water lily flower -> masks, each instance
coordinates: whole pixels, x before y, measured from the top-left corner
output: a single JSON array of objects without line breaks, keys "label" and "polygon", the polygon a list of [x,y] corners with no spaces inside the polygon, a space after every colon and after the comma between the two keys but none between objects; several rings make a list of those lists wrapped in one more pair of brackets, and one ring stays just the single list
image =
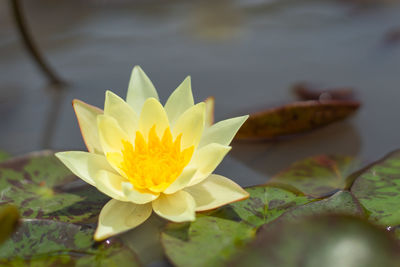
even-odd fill
[{"label": "water lily flower", "polygon": [[88,152],[78,151],[59,152],[55,155],[78,177],[112,198],[101,210],[97,229],[93,238],[99,241],[136,227],[142,223],[154,212],[165,219],[176,222],[195,221],[195,212],[213,209],[248,197],[248,193],[230,179],[212,173],[231,148],[229,145],[236,133],[248,116],[236,117],[211,125],[212,107],[202,102],[195,105],[192,94],[190,77],[186,78],[171,95],[163,107],[159,101],[157,91],[150,80],[140,67],[136,66],[133,70],[125,101],[110,91],[106,92],[104,111],[78,100],[72,101]]}]

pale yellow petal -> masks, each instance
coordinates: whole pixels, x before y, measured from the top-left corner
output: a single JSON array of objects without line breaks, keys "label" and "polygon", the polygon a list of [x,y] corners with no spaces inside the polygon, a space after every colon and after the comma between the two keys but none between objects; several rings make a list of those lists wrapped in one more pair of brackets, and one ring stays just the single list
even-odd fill
[{"label": "pale yellow petal", "polygon": [[77,176],[86,182],[94,186],[95,186],[95,177],[96,173],[100,170],[114,171],[106,159],[104,155],[101,155],[87,152],[79,151],[67,151],[65,152],[61,152],[54,154],[59,160]]},{"label": "pale yellow petal", "polygon": [[213,174],[206,179],[201,183],[194,186],[185,188],[185,192],[186,191],[191,194],[194,199],[196,203],[196,211],[203,211],[217,208],[224,205],[241,200],[248,198],[249,196],[248,192],[247,192],[237,184],[231,180],[222,176]]},{"label": "pale yellow petal", "polygon": [[168,220],[176,222],[192,221],[195,220],[195,206],[196,208],[195,202],[193,198],[189,193],[183,191],[179,191],[174,194],[168,195],[162,194],[159,198],[152,202],[153,210],[160,216]]},{"label": "pale yellow petal", "polygon": [[122,187],[123,193],[127,201],[132,202],[138,204],[144,204],[152,201],[158,198],[159,194],[146,193],[142,193],[138,191],[133,187],[131,183],[127,182],[123,183],[122,182]]},{"label": "pale yellow petal", "polygon": [[214,111],[215,101],[214,97],[209,97],[204,101],[206,105],[206,106],[205,127],[207,128],[211,126],[214,122]]},{"label": "pale yellow petal", "polygon": [[185,168],[182,172],[180,176],[162,193],[168,194],[172,194],[182,189],[188,185],[195,174],[197,170],[196,168]]},{"label": "pale yellow petal", "polygon": [[150,217],[152,212],[152,208],[150,204],[140,205],[128,202],[123,202],[116,200],[112,199],[103,207],[100,213],[99,218],[98,225],[94,237],[95,241],[100,241],[108,238],[115,235],[134,228],[141,224]]},{"label": "pale yellow petal", "polygon": [[201,147],[211,143],[218,143],[224,145],[229,145],[239,129],[247,119],[248,115],[245,116],[237,117],[218,122],[205,130],[200,142],[199,147]]},{"label": "pale yellow petal", "polygon": [[118,124],[125,132],[129,136],[135,136],[135,132],[137,131],[138,125],[138,116],[131,106],[124,101],[124,100],[112,92],[107,90],[104,108],[104,114],[112,117],[117,120]]},{"label": "pale yellow petal", "polygon": [[130,140],[134,137],[130,138],[128,136],[121,128],[118,123],[117,120],[110,116],[104,115],[99,115],[97,118],[98,123],[99,135],[101,144],[103,149],[106,154],[109,152],[118,152],[122,151],[123,147],[122,141],[125,140],[125,141]]},{"label": "pale yellow petal", "polygon": [[182,149],[193,146],[197,147],[203,133],[204,128],[205,114],[205,104],[206,103],[202,102],[192,107],[187,110],[180,116],[178,120],[174,126],[172,131],[174,138],[175,138],[182,133],[182,138],[181,143]]},{"label": "pale yellow petal", "polygon": [[189,186],[195,185],[195,184],[199,183],[211,174],[220,163],[226,155],[231,149],[232,147],[214,143],[208,145],[197,150],[193,156],[192,160],[188,166],[196,168],[199,170],[197,172],[190,182]]},{"label": "pale yellow petal", "polygon": [[194,103],[191,86],[191,79],[189,75],[177,88],[170,96],[167,101],[165,105],[165,109],[171,126],[173,126],[180,116],[186,110],[194,105]]},{"label": "pale yellow petal", "polygon": [[155,124],[156,128],[156,132],[160,139],[165,130],[169,125],[168,118],[164,109],[160,102],[154,98],[150,98],[145,101],[142,110],[140,114],[139,123],[139,129],[143,135],[146,140],[150,130]]},{"label": "pale yellow petal", "polygon": [[145,101],[149,98],[154,98],[158,100],[158,95],[156,90],[153,84],[149,78],[139,66],[135,66],[132,71],[132,73],[129,84],[126,101],[135,111],[139,115]]},{"label": "pale yellow petal", "polygon": [[99,139],[97,125],[97,121],[96,117],[104,112],[102,110],[96,107],[83,102],[79,100],[75,99],[72,103],[78,122],[81,132],[84,141],[89,152],[100,154],[103,152]]},{"label": "pale yellow petal", "polygon": [[122,201],[127,201],[127,199],[122,190],[122,183],[124,183],[128,182],[128,180],[120,175],[113,172],[102,170],[101,170],[96,173],[96,175],[94,179],[96,188],[103,193],[109,196],[114,199],[116,199]]}]

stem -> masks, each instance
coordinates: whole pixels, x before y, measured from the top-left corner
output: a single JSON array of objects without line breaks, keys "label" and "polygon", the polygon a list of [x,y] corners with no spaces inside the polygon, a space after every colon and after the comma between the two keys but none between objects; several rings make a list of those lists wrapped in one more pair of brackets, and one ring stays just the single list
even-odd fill
[{"label": "stem", "polygon": [[12,10],[19,33],[25,47],[30,55],[46,77],[47,77],[50,83],[59,85],[63,85],[64,83],[52,69],[46,61],[35,44],[33,38],[32,38],[26,23],[22,10],[21,5],[19,0],[11,0],[11,6]]}]

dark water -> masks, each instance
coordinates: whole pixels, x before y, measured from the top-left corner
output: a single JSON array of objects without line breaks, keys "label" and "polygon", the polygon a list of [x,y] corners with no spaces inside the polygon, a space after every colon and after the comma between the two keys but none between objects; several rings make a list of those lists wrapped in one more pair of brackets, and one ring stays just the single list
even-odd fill
[{"label": "dark water", "polygon": [[216,97],[216,119],[221,120],[263,106],[267,107],[295,100],[289,88],[296,82],[307,81],[328,87],[349,86],[356,88],[357,97],[364,103],[362,109],[351,119],[302,136],[276,143],[235,143],[233,150],[216,171],[244,185],[263,183],[272,175],[296,160],[312,155],[325,153],[353,155],[369,162],[400,146],[400,40],[387,35],[400,28],[400,6],[396,1],[363,5],[351,2],[291,0],[269,1],[254,0],[232,1],[49,1],[37,1],[24,1],[24,10],[36,41],[53,67],[70,84],[63,92],[56,94],[49,89],[44,78],[30,59],[18,38],[8,6],[3,0],[0,4],[0,148],[17,155],[45,148],[67,150],[84,148],[71,105],[71,99],[77,98],[98,106],[103,106],[105,90],[110,89],[124,97],[131,69],[135,65],[141,65],[153,81],[163,101],[188,74],[192,76],[194,94],[197,102],[211,95]]}]

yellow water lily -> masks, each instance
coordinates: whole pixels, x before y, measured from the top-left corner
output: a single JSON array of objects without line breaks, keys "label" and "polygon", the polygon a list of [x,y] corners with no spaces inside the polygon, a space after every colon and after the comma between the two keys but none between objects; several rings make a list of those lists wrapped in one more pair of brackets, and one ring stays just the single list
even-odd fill
[{"label": "yellow water lily", "polygon": [[196,211],[204,211],[247,198],[249,194],[230,179],[212,173],[231,148],[229,144],[248,116],[238,117],[222,121],[212,125],[212,104],[202,102],[195,105],[192,94],[190,77],[186,78],[171,95],[163,107],[159,101],[157,91],[150,80],[140,67],[136,66],[133,70],[128,90],[126,101],[110,91],[106,92],[104,111],[78,100],[72,102],[88,152],[78,151],[59,152],[55,155],[77,176],[112,198],[102,209],[99,216],[98,226],[94,236],[95,240],[101,240],[136,227],[142,223],[154,212],[165,219],[176,222],[194,221]]}]

